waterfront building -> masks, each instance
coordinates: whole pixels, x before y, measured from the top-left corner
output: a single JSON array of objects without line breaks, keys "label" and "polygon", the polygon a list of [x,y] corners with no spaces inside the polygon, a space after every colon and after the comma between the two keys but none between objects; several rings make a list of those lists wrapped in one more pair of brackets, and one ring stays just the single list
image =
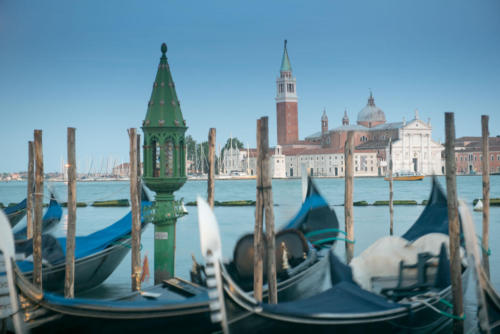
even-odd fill
[{"label": "waterfront building", "polygon": [[223,148],[222,172],[222,174],[228,175],[236,173],[247,173],[247,163],[246,165],[247,157],[247,149],[240,148],[234,147]]},{"label": "waterfront building", "polygon": [[[332,177],[344,177],[344,148],[348,131],[354,131],[354,146],[355,176],[386,176],[388,166],[389,142],[392,141],[394,172],[414,172],[426,175],[444,174],[443,145],[432,140],[432,127],[429,118],[428,122],[421,121],[417,110],[413,119],[407,122],[403,116],[403,121],[388,123],[384,111],[375,104],[375,99],[371,91],[366,105],[357,115],[356,124],[350,124],[347,108],[344,111],[340,126],[329,129],[329,119],[325,108],[320,119],[320,131],[308,136],[303,140],[299,140],[298,101],[296,83],[285,41],[279,76],[276,81],[276,94],[277,146],[272,150],[270,162],[273,177],[301,177],[301,165],[305,164],[313,176]],[[226,170],[246,170],[249,175],[255,175],[256,155],[255,150],[242,150],[231,151],[224,157]]]},{"label": "waterfront building", "polygon": [[[455,155],[457,170],[457,174],[467,175],[482,174],[482,161],[483,157],[482,152],[482,137],[461,137],[456,139],[455,146]],[[489,137],[489,160],[490,173],[500,173],[500,137]]]},{"label": "waterfront building", "polygon": [[387,159],[389,152],[389,139],[393,144],[393,161],[394,171],[404,171],[421,173],[427,175],[443,173],[443,161],[441,157],[444,146],[432,140],[432,127],[430,121],[425,122],[419,119],[419,114],[416,109],[413,120],[408,122],[403,118],[403,122],[386,123],[385,112],[375,105],[375,100],[371,91],[367,104],[357,115],[357,124],[350,124],[346,110],[341,121],[342,125],[329,130],[324,127],[328,125],[328,119],[324,110],[321,120],[321,131],[308,136],[305,140],[312,143],[320,143],[322,148],[327,148],[335,150],[343,150],[347,136],[347,132],[354,131],[354,138],[355,152],[369,150],[377,152],[377,175],[383,175],[387,174]]}]

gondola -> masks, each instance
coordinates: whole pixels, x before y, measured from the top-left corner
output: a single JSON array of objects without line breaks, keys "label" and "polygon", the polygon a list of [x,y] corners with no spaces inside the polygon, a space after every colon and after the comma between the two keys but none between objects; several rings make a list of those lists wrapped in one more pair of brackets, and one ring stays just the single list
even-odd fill
[{"label": "gondola", "polygon": [[[42,233],[47,233],[51,231],[61,220],[63,211],[61,206],[54,195],[51,191],[50,196],[50,200],[49,205],[42,219]],[[25,224],[23,227],[14,232],[14,236],[16,240],[26,239],[27,230],[27,226]]]},{"label": "gondola", "polygon": [[[415,256],[417,262],[400,263],[399,275],[395,277],[372,277],[372,282],[383,285],[379,290],[369,291],[360,287],[358,281],[354,279],[354,269],[340,262],[331,251],[328,257],[331,288],[308,298],[273,305],[257,302],[236,283],[220,263],[220,259],[210,254],[220,254],[220,250],[215,249],[220,243],[219,237],[207,235],[210,230],[217,231],[215,217],[210,220],[211,210],[202,214],[208,218],[200,219],[200,232],[205,230],[205,235],[201,234],[202,251],[206,258],[207,266],[213,261],[213,268],[221,268],[215,271],[218,275],[215,280],[220,286],[219,301],[223,306],[217,311],[223,325],[232,332],[262,332],[285,333],[305,331],[336,333],[371,333],[394,332],[433,333],[449,331],[453,316],[450,307],[451,294],[449,264],[446,247],[441,244],[436,255],[419,251]],[[435,233],[435,227],[439,230],[446,204],[444,193],[434,179],[430,200],[421,216],[429,214],[430,220],[418,219],[405,236],[407,247],[411,248],[422,238],[444,238],[445,234]],[[463,279],[467,278],[468,267],[463,269]],[[211,238],[219,241],[207,243],[203,238]],[[436,211],[437,221],[432,221],[432,211]],[[412,235],[415,231],[420,231],[420,236]],[[202,228],[203,223],[209,225]],[[388,240],[393,237],[384,237]],[[415,240],[412,244],[410,238]]]},{"label": "gondola", "polygon": [[[13,279],[17,285],[12,294],[19,294],[25,302],[23,310],[24,314],[32,315],[32,309],[36,309],[35,316],[31,316],[26,325],[35,332],[54,331],[69,332],[112,332],[135,333],[139,331],[147,331],[148,333],[163,332],[167,329],[174,332],[210,332],[221,328],[210,320],[210,300],[208,292],[212,287],[206,288],[190,282],[177,278],[170,279],[142,293],[136,293],[110,301],[75,299],[69,300],[53,294],[37,290],[21,272],[18,267],[14,264]],[[287,280],[288,284],[281,286],[286,290],[288,286],[293,286],[305,276],[313,274],[311,270],[319,267],[304,267],[304,273],[297,273]],[[300,217],[304,223],[313,222],[314,214],[309,218],[307,212],[312,213],[314,209],[323,206],[316,204],[306,204],[311,208]],[[324,231],[326,237],[332,238],[332,231]],[[334,240],[321,242],[321,244],[330,243]],[[78,279],[79,272],[74,277]],[[206,274],[210,274],[209,267]],[[211,279],[206,281],[210,285]]]},{"label": "gondola", "polygon": [[[328,254],[338,238],[338,234],[343,232],[339,230],[339,222],[334,210],[328,204],[309,176],[306,196],[297,214],[279,230],[276,237],[277,292],[279,301],[290,301],[308,297],[314,295],[328,287]],[[233,259],[225,264],[226,271],[231,277],[245,292],[250,293],[253,289],[253,234],[246,234],[237,241],[233,253]],[[263,299],[267,301],[267,283],[263,288]],[[205,280],[193,280],[199,284],[203,285]],[[283,252],[288,260],[283,261]]]},{"label": "gondola", "polygon": [[[77,236],[75,244],[75,291],[80,292],[95,287],[104,281],[116,268],[131,249],[131,211],[127,215],[111,225],[86,236]],[[42,285],[44,290],[58,292],[64,289],[66,237],[55,238],[48,234],[42,234],[42,256],[48,263],[42,270]],[[30,279],[32,275],[33,263],[30,259],[32,252],[32,244],[31,239],[24,242],[16,242],[16,252],[25,254],[28,259],[17,261],[17,265],[26,277]],[[142,201],[142,229],[147,223],[144,212],[150,206],[151,202]]]},{"label": "gondola", "polygon": [[478,330],[482,333],[493,334],[500,333],[500,295],[493,286],[488,276],[485,272],[481,263],[481,257],[479,247],[480,242],[477,238],[473,219],[467,206],[464,202],[460,202],[459,209],[462,219],[462,226],[467,252],[469,256],[468,260],[473,268],[477,288],[478,320]]},{"label": "gondola", "polygon": [[[210,321],[208,290],[177,278],[168,280],[161,284],[144,291],[132,293],[114,300],[67,299],[59,295],[40,290],[33,286],[31,282],[19,269],[14,258],[14,246],[9,224],[4,215],[0,213],[0,230],[2,238],[0,244],[0,249],[4,255],[7,277],[9,282],[11,315],[16,333],[21,333],[28,330],[34,333],[118,333],[163,333],[167,331],[188,333],[211,332],[219,327]],[[76,272],[75,279],[81,273]],[[22,299],[22,306],[18,301]]]},{"label": "gondola", "polygon": [[14,205],[9,206],[3,209],[3,211],[9,220],[10,223],[13,228],[26,214],[27,199],[25,198],[20,202]]}]

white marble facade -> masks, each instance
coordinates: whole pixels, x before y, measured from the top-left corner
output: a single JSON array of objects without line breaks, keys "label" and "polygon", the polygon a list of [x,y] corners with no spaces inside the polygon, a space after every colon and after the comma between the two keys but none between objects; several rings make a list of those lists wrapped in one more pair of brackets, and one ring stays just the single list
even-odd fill
[{"label": "white marble facade", "polygon": [[[443,145],[432,140],[432,128],[429,122],[427,123],[420,121],[417,114],[414,119],[402,126],[399,130],[398,139],[393,142],[393,169],[395,172],[400,171],[408,171],[420,173],[427,175],[441,175],[443,166],[442,153],[444,149]],[[389,157],[389,146],[386,149],[386,156]]]}]

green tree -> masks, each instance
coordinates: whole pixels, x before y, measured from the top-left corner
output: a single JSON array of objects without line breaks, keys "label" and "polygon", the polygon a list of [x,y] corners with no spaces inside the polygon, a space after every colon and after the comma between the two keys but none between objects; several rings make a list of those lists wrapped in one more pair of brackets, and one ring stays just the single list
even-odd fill
[{"label": "green tree", "polygon": [[238,149],[244,148],[244,144],[239,139],[235,137],[236,138],[228,138],[226,142],[226,143],[221,151],[221,160],[225,159],[224,158],[224,150],[230,148],[232,144],[232,146],[233,148]]},{"label": "green tree", "polygon": [[233,146],[231,147],[241,149],[239,148],[244,148],[244,144],[237,138],[236,137],[234,138],[228,138],[225,145],[224,144],[224,149],[229,148],[231,145],[231,141]]},{"label": "green tree", "polygon": [[196,141],[193,139],[191,135],[187,135],[189,136],[186,136],[187,156],[187,159],[190,160],[194,160],[195,152]]}]

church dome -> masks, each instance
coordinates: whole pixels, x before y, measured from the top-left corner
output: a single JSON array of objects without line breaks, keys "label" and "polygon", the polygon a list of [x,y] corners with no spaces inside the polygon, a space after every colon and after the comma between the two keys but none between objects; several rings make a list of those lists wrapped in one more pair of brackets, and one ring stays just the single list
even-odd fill
[{"label": "church dome", "polygon": [[361,125],[368,127],[372,127],[381,124],[385,123],[386,121],[385,115],[383,111],[375,105],[374,100],[371,92],[369,97],[367,105],[358,113],[357,122],[360,126]]}]

